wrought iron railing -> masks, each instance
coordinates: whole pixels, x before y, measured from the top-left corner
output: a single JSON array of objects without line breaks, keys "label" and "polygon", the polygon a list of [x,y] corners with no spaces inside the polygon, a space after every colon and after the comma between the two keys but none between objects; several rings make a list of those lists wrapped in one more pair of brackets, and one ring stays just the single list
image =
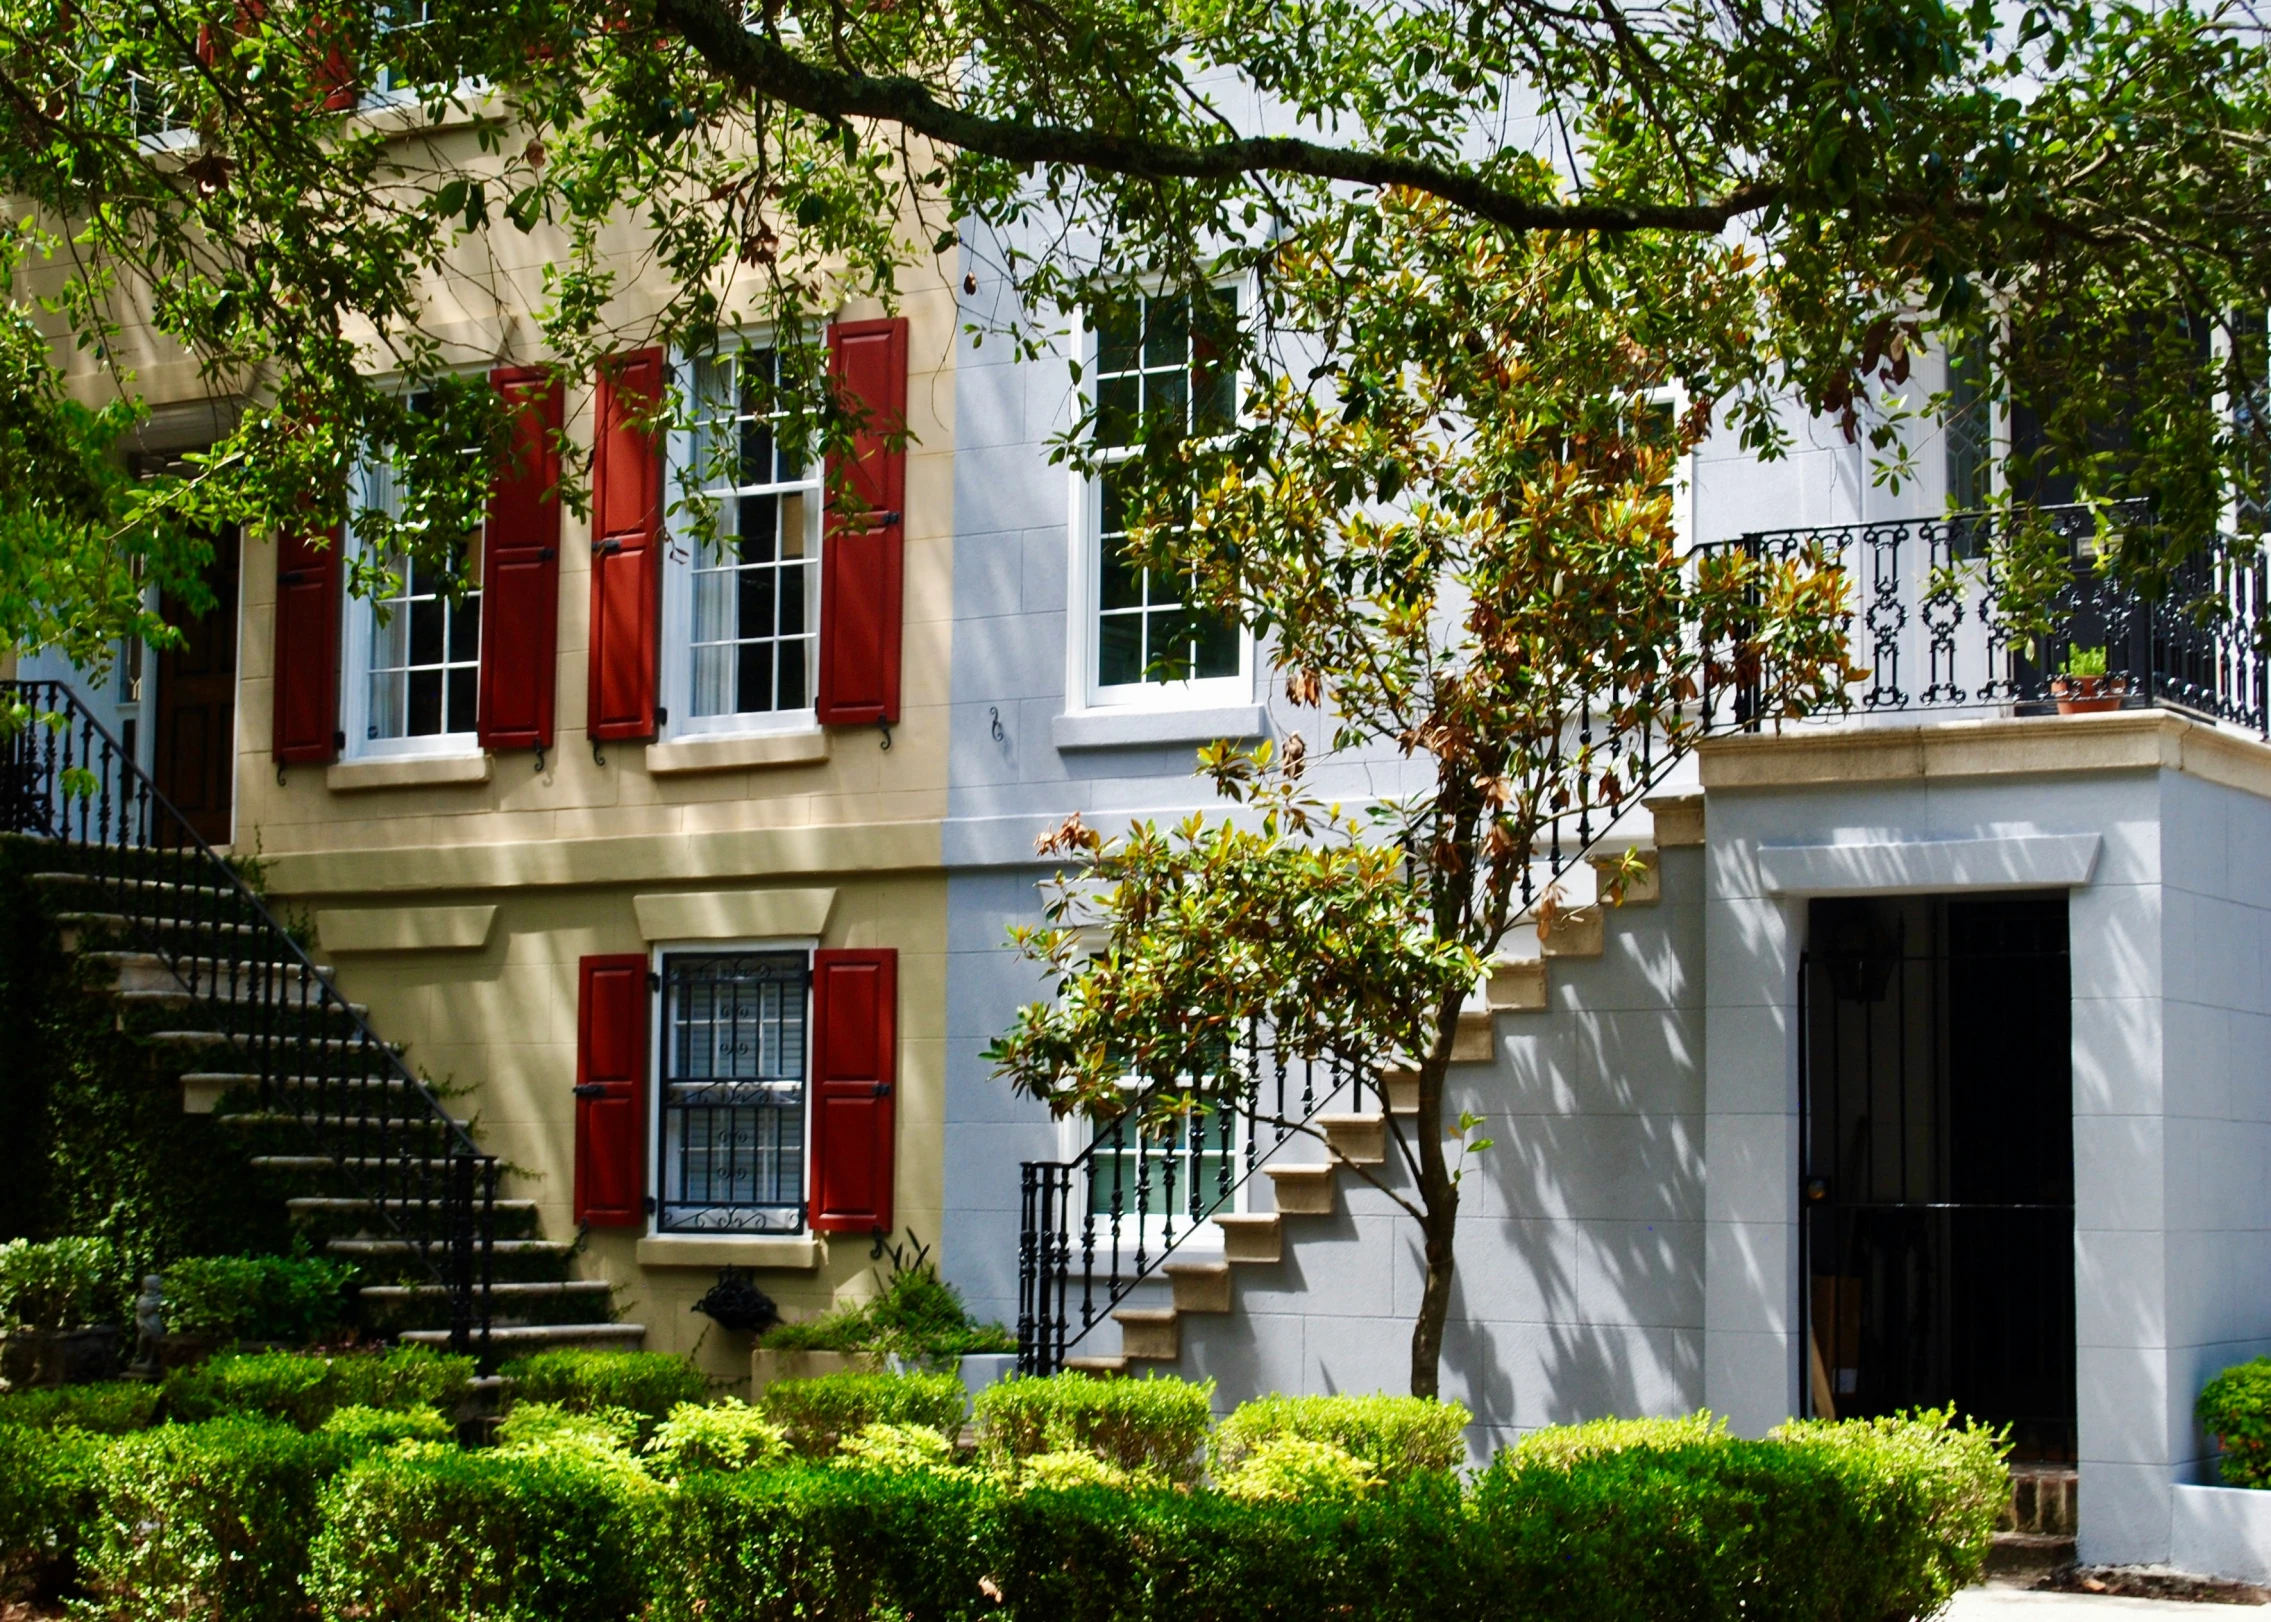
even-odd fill
[{"label": "wrought iron railing", "polygon": [[[2034,629],[2000,544],[2005,527],[2023,520],[1983,514],[1759,532],[1698,550],[1742,550],[1777,561],[1813,552],[1846,571],[1852,590],[1851,654],[1868,673],[1848,694],[1853,709],[1865,715],[1940,708],[2047,713],[2071,648],[2105,649],[2106,692],[2132,707],[2166,706],[2271,736],[2265,645],[2266,563],[2252,538],[2228,538],[2185,557],[2148,589],[2118,570],[2101,569],[2098,514],[2084,507],[2039,508],[2033,516],[2050,538],[2053,579]],[[1704,692],[1706,727],[1755,725],[1764,671]]]},{"label": "wrought iron railing", "polygon": [[119,920],[125,943],[159,959],[257,1081],[261,1111],[293,1122],[360,1200],[406,1244],[407,1253],[449,1292],[451,1346],[488,1359],[498,1165],[338,990],[235,869],[212,850],[67,685],[53,680],[0,682],[13,724],[0,738],[0,829],[54,843],[59,866],[92,893],[87,911]]},{"label": "wrought iron railing", "polygon": [[1124,1117],[1098,1127],[1090,1144],[1069,1160],[1022,1163],[1018,1331],[1020,1372],[1045,1375],[1063,1368],[1067,1355],[1133,1291],[1207,1228],[1213,1216],[1234,1210],[1240,1193],[1287,1142],[1315,1132],[1318,1119],[1339,1106],[1352,1112],[1386,1103],[1364,1067],[1335,1058],[1293,1053],[1253,1025],[1231,1062],[1235,1072],[1210,1111],[1193,1110],[1163,1133]]}]

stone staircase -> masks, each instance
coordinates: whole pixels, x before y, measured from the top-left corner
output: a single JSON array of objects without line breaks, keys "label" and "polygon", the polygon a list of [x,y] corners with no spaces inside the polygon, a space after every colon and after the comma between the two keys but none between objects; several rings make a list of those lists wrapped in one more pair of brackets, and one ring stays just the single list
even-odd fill
[{"label": "stone staircase", "polygon": [[[107,996],[120,1032],[147,1050],[155,1071],[178,1076],[185,1111],[211,1115],[241,1144],[246,1166],[316,1247],[359,1268],[359,1310],[366,1330],[406,1342],[443,1345],[452,1339],[453,1286],[437,1277],[435,1258],[449,1249],[444,1214],[453,1143],[461,1159],[475,1124],[437,1111],[434,1096],[401,1066],[402,1045],[372,1041],[363,1007],[337,998],[328,966],[307,963],[215,857],[203,856],[215,871],[203,875],[177,851],[147,865],[168,878],[127,878],[138,852],[35,839],[26,873],[85,983]],[[502,1356],[558,1345],[638,1346],[644,1326],[612,1321],[613,1286],[605,1279],[573,1276],[577,1245],[542,1236],[534,1201],[496,1198],[488,1207],[489,1345]]]},{"label": "stone staircase", "polygon": [[[1121,1336],[1119,1352],[1066,1357],[1065,1367],[1099,1375],[1127,1375],[1136,1364],[1165,1365],[1181,1360],[1185,1317],[1232,1313],[1238,1269],[1281,1264],[1289,1237],[1298,1242],[1301,1219],[1334,1215],[1341,1168],[1369,1168],[1388,1163],[1388,1114],[1413,1118],[1418,1110],[1418,1076],[1411,1070],[1390,1070],[1380,1079],[1388,1110],[1316,1116],[1329,1160],[1309,1163],[1267,1163],[1260,1168],[1272,1186],[1272,1210],[1213,1216],[1221,1237],[1221,1260],[1173,1260],[1162,1264],[1170,1299],[1163,1305],[1120,1306],[1110,1314]],[[1485,1007],[1462,1014],[1452,1053],[1454,1066],[1497,1062],[1497,1018],[1543,1014],[1551,1008],[1553,964],[1598,959],[1605,951],[1611,905],[1597,900],[1553,913],[1549,925],[1535,932],[1535,955],[1520,953],[1521,939],[1494,965],[1485,990]],[[1652,842],[1637,847],[1645,871],[1625,884],[1621,907],[1651,906],[1661,899],[1660,850],[1703,844],[1703,795],[1696,793],[1655,797],[1644,802],[1652,820]],[[1617,846],[1617,853],[1589,858],[1598,896],[1622,865],[1625,841],[1603,841]]]}]

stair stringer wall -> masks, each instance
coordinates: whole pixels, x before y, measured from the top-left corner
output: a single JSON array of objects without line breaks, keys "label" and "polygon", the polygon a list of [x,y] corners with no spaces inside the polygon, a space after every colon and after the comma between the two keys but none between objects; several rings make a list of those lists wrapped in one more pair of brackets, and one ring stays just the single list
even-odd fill
[{"label": "stair stringer wall", "polygon": [[[1441,1390],[1475,1412],[1469,1443],[1477,1459],[1528,1429],[1604,1416],[1690,1412],[1703,1404],[1703,851],[1664,849],[1662,900],[1610,911],[1601,957],[1550,961],[1547,1010],[1496,1016],[1494,1061],[1453,1067],[1448,1108],[1481,1114],[1495,1146],[1471,1162],[1463,1183],[1454,1304],[1444,1338]],[[1408,1390],[1410,1333],[1423,1279],[1417,1224],[1386,1194],[1343,1167],[1332,1216],[1287,1216],[1281,1262],[1236,1266],[1231,1313],[1182,1317],[1182,1357],[1164,1372],[1215,1380],[1218,1409],[1263,1394]],[[1410,1190],[1392,1145],[1388,1165],[1376,1169],[1392,1190]],[[1323,1158],[1291,1144],[1285,1160]]]}]

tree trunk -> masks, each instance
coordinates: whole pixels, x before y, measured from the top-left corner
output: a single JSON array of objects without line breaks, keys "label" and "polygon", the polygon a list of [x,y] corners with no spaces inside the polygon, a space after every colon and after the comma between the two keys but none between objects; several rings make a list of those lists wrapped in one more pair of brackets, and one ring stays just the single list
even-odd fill
[{"label": "tree trunk", "polygon": [[1445,1080],[1463,999],[1454,999],[1440,1014],[1436,1042],[1419,1067],[1416,1130],[1418,1149],[1424,1267],[1423,1293],[1412,1336],[1410,1390],[1415,1397],[1438,1397],[1442,1341],[1449,1310],[1455,1266],[1455,1228],[1459,1193],[1444,1152],[1446,1137],[1444,1106]]}]

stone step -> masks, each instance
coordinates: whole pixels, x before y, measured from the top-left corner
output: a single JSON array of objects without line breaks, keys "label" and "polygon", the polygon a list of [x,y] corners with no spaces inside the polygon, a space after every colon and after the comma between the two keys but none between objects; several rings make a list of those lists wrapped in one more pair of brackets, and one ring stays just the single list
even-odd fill
[{"label": "stone step", "polygon": [[1488,1011],[1466,1010],[1461,1013],[1454,1035],[1451,1060],[1455,1063],[1492,1062],[1497,1055],[1494,1021]]},{"label": "stone step", "polygon": [[434,1170],[451,1164],[449,1157],[336,1157],[321,1155],[271,1155],[251,1157],[248,1163],[255,1168],[286,1171],[380,1170],[411,1167]]},{"label": "stone step", "polygon": [[215,1116],[217,1122],[233,1125],[263,1126],[268,1125],[302,1125],[358,1131],[409,1128],[439,1130],[449,1127],[466,1130],[470,1123],[462,1119],[427,1116],[319,1116],[305,1117],[284,1112],[248,1111]]},{"label": "stone step", "polygon": [[120,914],[88,912],[61,912],[54,915],[63,951],[77,954],[89,937],[116,938],[139,928],[169,932],[187,929],[257,940],[270,934],[266,924],[204,919],[157,917],[136,920]]},{"label": "stone step", "polygon": [[1374,1165],[1386,1162],[1385,1116],[1378,1112],[1340,1114],[1321,1114],[1315,1119],[1325,1135],[1328,1145],[1338,1159],[1352,1165]]},{"label": "stone step", "polygon": [[[611,1295],[615,1287],[609,1279],[591,1280],[523,1281],[491,1283],[490,1295],[510,1300],[540,1300],[587,1294],[603,1296]],[[449,1285],[436,1283],[405,1285],[368,1285],[360,1287],[356,1294],[363,1300],[382,1303],[446,1300],[454,1293]]]},{"label": "stone step", "polygon": [[[1641,860],[1642,871],[1628,878],[1620,904],[1624,906],[1655,905],[1661,898],[1661,871],[1657,850],[1643,846],[1631,852]],[[1588,862],[1595,873],[1597,892],[1605,898],[1610,885],[1623,866],[1626,850],[1618,849],[1608,853],[1589,857]]]},{"label": "stone step", "polygon": [[[351,1237],[327,1239],[323,1248],[337,1254],[352,1257],[423,1256],[442,1247],[441,1242],[423,1243],[397,1238]],[[518,1257],[537,1256],[567,1257],[574,1248],[567,1242],[536,1239],[499,1239],[491,1242],[490,1249],[494,1254]]]},{"label": "stone step", "polygon": [[2077,1550],[2075,1537],[2040,1533],[1997,1532],[1993,1536],[1984,1569],[1986,1575],[2003,1578],[2039,1578],[2075,1562]]},{"label": "stone step", "polygon": [[1700,791],[1649,797],[1642,804],[1650,812],[1654,826],[1653,841],[1657,849],[1696,847],[1705,844],[1705,797]]},{"label": "stone step", "polygon": [[1405,1067],[1397,1067],[1381,1071],[1380,1083],[1390,1114],[1401,1116],[1412,1116],[1418,1113],[1420,1077],[1416,1069]]},{"label": "stone step", "polygon": [[1066,1357],[1063,1365],[1066,1371],[1082,1373],[1098,1377],[1120,1377],[1126,1374],[1129,1360],[1123,1356],[1090,1356]]},{"label": "stone step", "polygon": [[81,954],[82,961],[111,970],[114,986],[121,992],[181,989],[183,974],[205,985],[233,984],[245,986],[263,984],[294,987],[325,982],[334,971],[327,965],[316,965],[312,971],[304,964],[278,960],[234,961],[211,957],[184,957],[172,965],[159,953],[119,950],[101,950]]},{"label": "stone step", "polygon": [[1552,914],[1550,922],[1541,920],[1539,931],[1540,952],[1543,959],[1564,958],[1597,958],[1603,954],[1605,943],[1604,910],[1597,905],[1569,909]]},{"label": "stone step", "polygon": [[204,884],[184,884],[180,882],[63,871],[37,873],[26,876],[30,883],[50,888],[97,887],[113,891],[140,894],[161,898],[193,898],[208,906],[215,897],[234,905],[241,901],[241,893],[236,887]]},{"label": "stone step", "polygon": [[299,1002],[294,993],[279,997],[268,995],[262,987],[251,985],[215,985],[194,993],[176,984],[172,988],[123,990],[112,992],[113,1000],[128,1007],[177,1008],[197,1006],[247,1007],[273,1007],[287,1015],[302,1014],[336,1019],[351,1014],[357,1018],[368,1020],[368,1005],[342,1002],[326,998]]},{"label": "stone step", "polygon": [[[493,1346],[524,1350],[547,1347],[635,1347],[644,1343],[645,1328],[639,1323],[586,1323],[582,1324],[492,1324],[488,1338]],[[451,1337],[448,1329],[417,1329],[402,1332],[397,1339],[407,1343],[432,1346],[447,1346]]]},{"label": "stone step", "polygon": [[[445,1202],[439,1198],[395,1199],[343,1196],[289,1197],[285,1202],[287,1211],[296,1216],[349,1215],[383,1212],[388,1209],[411,1211],[440,1210]],[[536,1201],[523,1199],[499,1199],[491,1202],[494,1213],[533,1217],[537,1209]]]},{"label": "stone step", "polygon": [[1271,1165],[1264,1168],[1274,1185],[1276,1210],[1283,1215],[1330,1215],[1334,1210],[1335,1172],[1331,1165]]},{"label": "stone step", "polygon": [[[395,1042],[370,1042],[355,1038],[283,1035],[275,1038],[278,1046],[305,1052],[375,1052],[383,1050],[400,1057],[407,1051],[406,1045]],[[249,1040],[249,1034],[202,1030],[165,1030],[142,1034],[141,1040],[152,1044],[185,1047],[216,1047],[237,1043],[241,1036]]]},{"label": "stone step", "polygon": [[1544,1011],[1549,1007],[1547,968],[1543,958],[1517,958],[1493,962],[1485,991],[1486,1002],[1491,1013],[1527,1013]]},{"label": "stone step", "polygon": [[1174,1309],[1184,1313],[1228,1313],[1232,1306],[1232,1270],[1228,1262],[1168,1262],[1162,1268],[1172,1286]]},{"label": "stone step", "polygon": [[1224,1261],[1231,1263],[1276,1263],[1282,1259],[1282,1226],[1279,1214],[1271,1213],[1227,1213],[1214,1216],[1212,1220],[1224,1234]]},{"label": "stone step", "polygon": [[1129,1360],[1176,1361],[1180,1355],[1179,1313],[1174,1307],[1157,1309],[1121,1307],[1112,1314],[1122,1333],[1122,1357]]},{"label": "stone step", "polygon": [[[187,1072],[181,1076],[185,1113],[213,1114],[220,1100],[235,1092],[257,1092],[261,1078],[254,1072]],[[410,1085],[400,1077],[356,1078],[293,1076],[276,1078],[274,1085],[284,1091],[332,1090],[347,1097],[369,1092],[386,1094],[390,1099],[409,1095]]]}]

